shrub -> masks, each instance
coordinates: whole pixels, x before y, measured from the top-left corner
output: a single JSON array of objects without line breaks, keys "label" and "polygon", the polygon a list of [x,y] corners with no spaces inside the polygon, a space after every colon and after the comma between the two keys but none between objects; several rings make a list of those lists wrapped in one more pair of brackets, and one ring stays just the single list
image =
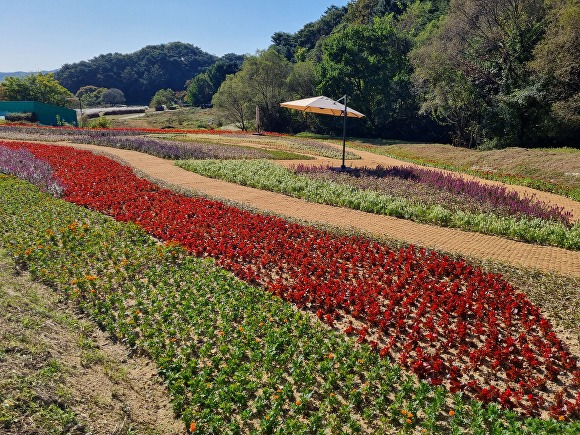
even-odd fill
[{"label": "shrub", "polygon": [[33,112],[20,112],[18,113],[10,113],[5,116],[5,120],[11,122],[28,122],[33,123],[37,122],[37,117],[35,113]]}]

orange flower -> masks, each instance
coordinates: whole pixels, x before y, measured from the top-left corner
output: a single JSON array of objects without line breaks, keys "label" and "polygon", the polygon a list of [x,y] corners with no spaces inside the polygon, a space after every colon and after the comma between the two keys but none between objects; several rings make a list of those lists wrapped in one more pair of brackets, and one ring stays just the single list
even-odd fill
[{"label": "orange flower", "polygon": [[135,312],[136,316],[137,315],[141,314],[141,312],[138,308]]},{"label": "orange flower", "polygon": [[558,420],[560,421],[564,421],[565,419],[566,418],[562,415],[560,416],[559,416]]},{"label": "orange flower", "polygon": [[407,411],[405,410],[401,410],[401,414],[404,415],[408,414],[407,413]]},{"label": "orange flower", "polygon": [[300,406],[302,402],[301,401],[299,398],[298,400],[295,401],[297,402],[295,402],[297,406]]},{"label": "orange flower", "polygon": [[195,422],[192,421],[190,424],[189,428],[190,432],[192,432],[196,431],[196,427],[197,429]]},{"label": "orange flower", "polygon": [[406,422],[407,424],[411,424],[412,422],[412,420],[408,418],[407,417]]},{"label": "orange flower", "polygon": [[449,416],[454,416],[455,415],[455,411],[454,410],[450,410],[449,412]]}]

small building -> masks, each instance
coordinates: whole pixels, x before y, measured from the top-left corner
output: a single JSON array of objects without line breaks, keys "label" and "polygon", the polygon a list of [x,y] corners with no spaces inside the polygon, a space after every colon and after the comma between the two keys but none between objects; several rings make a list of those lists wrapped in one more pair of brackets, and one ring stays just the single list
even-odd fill
[{"label": "small building", "polygon": [[35,101],[0,101],[0,116],[6,116],[7,114],[20,113],[33,113],[40,124],[54,126],[67,124],[77,126],[78,124],[76,111],[71,109],[55,105],[43,103]]}]

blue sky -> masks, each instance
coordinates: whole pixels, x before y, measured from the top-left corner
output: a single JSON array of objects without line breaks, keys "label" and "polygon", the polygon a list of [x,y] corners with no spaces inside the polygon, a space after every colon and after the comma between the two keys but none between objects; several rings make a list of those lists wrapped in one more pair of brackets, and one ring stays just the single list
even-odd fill
[{"label": "blue sky", "polygon": [[130,53],[147,45],[179,41],[193,44],[210,53],[217,55],[233,52],[240,54],[253,53],[270,45],[272,34],[278,31],[295,32],[305,24],[319,18],[330,5],[344,6],[349,0],[0,0],[0,26],[2,38],[0,42],[0,72],[53,70],[59,68],[62,64],[91,59],[97,55],[111,52]]}]

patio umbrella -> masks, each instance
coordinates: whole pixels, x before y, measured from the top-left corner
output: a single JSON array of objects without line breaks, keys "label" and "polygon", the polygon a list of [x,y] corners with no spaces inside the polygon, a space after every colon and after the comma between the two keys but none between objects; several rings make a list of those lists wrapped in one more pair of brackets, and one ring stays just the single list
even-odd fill
[{"label": "patio umbrella", "polygon": [[[298,100],[281,103],[280,106],[282,107],[314,113],[324,114],[334,116],[343,116],[343,142],[342,163],[341,168],[342,170],[346,169],[345,162],[345,149],[346,127],[346,117],[363,118],[365,115],[351,108],[347,107],[347,96],[345,95],[336,101],[325,96],[321,96]],[[344,99],[344,105],[338,102]]]}]

